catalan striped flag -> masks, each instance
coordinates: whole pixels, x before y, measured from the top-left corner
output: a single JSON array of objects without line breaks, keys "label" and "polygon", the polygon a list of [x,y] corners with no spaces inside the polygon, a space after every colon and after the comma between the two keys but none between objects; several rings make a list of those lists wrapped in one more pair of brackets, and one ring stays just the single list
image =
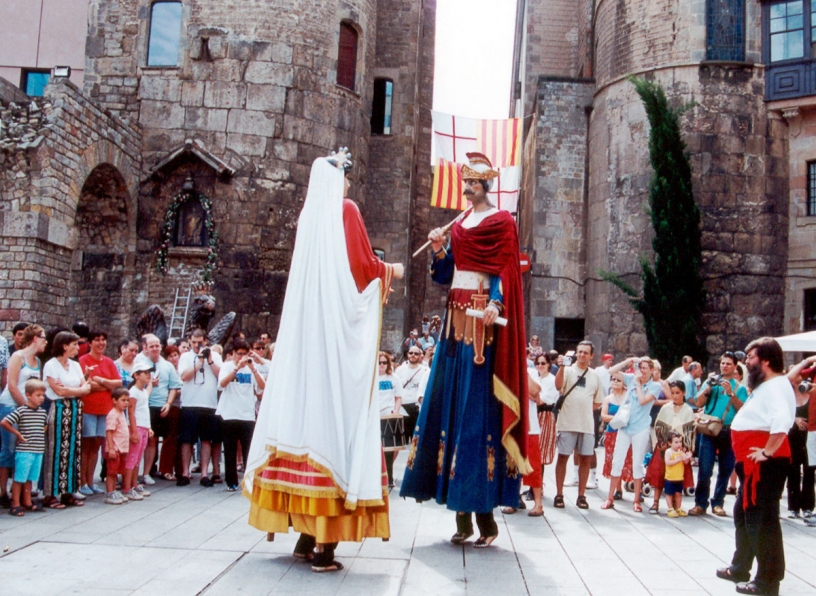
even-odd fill
[{"label": "catalan striped flag", "polygon": [[479,120],[477,130],[477,151],[482,153],[489,158],[494,167],[506,167],[519,165],[521,157],[522,127],[523,119],[517,118],[515,119],[493,120]]},{"label": "catalan striped flag", "polygon": [[450,209],[466,210],[468,202],[463,195],[464,185],[462,180],[461,165],[441,158],[440,158],[437,164],[434,168],[434,179],[431,197],[431,206]]}]

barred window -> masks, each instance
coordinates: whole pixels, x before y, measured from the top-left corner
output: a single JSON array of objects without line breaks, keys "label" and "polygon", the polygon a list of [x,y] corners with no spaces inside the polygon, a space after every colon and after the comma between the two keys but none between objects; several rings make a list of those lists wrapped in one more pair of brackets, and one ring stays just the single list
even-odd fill
[{"label": "barred window", "polygon": [[811,161],[807,163],[807,216],[816,216],[816,161]]},{"label": "barred window", "polygon": [[707,60],[745,61],[745,0],[707,0]]},{"label": "barred window", "polygon": [[182,2],[161,0],[154,3],[151,8],[147,62],[147,66],[178,66],[181,30]]}]

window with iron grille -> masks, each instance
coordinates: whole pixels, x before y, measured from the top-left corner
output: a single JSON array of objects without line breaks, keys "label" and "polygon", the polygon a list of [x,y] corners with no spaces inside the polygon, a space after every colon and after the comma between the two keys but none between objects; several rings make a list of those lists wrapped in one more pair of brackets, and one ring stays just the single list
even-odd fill
[{"label": "window with iron grille", "polygon": [[707,26],[707,60],[745,61],[745,0],[708,0],[706,20]]},{"label": "window with iron grille", "polygon": [[816,161],[811,161],[807,163],[807,216],[816,216]]},{"label": "window with iron grille", "polygon": [[350,23],[342,22],[340,26],[339,46],[337,72],[337,84],[353,91],[355,86],[358,38],[357,30]]}]

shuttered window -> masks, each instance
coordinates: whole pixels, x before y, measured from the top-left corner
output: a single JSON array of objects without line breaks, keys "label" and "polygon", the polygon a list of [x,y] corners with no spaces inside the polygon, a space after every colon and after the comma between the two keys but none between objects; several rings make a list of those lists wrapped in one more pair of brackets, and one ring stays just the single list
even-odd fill
[{"label": "shuttered window", "polygon": [[337,84],[353,91],[355,87],[356,70],[358,39],[358,33],[349,23],[341,23],[340,28],[339,46],[337,72]]}]

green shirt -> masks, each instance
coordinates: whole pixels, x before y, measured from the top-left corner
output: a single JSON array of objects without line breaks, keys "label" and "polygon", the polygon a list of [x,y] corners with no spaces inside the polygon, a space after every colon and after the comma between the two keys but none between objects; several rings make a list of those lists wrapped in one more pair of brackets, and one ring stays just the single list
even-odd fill
[{"label": "green shirt", "polygon": [[[731,424],[737,412],[736,408],[727,406],[732,402],[723,388],[719,385],[711,386],[711,394],[707,399],[704,409],[705,413],[722,419],[724,426],[729,427]],[[748,396],[746,388],[738,383],[735,379],[731,379],[730,384],[738,399],[743,403],[746,401]],[[728,410],[726,414],[726,407]]]}]

